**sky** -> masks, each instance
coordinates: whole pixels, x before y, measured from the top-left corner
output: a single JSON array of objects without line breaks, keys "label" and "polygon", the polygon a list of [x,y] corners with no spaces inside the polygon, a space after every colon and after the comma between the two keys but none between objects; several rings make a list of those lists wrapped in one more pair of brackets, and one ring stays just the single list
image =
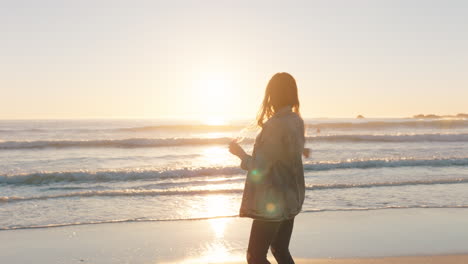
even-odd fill
[{"label": "sky", "polygon": [[162,118],[229,119],[255,117],[262,100],[267,82],[275,72],[289,72],[295,77],[298,85],[302,116],[307,117],[354,117],[359,114],[369,117],[406,117],[421,113],[452,114],[468,111],[468,1],[367,0],[239,1],[208,0],[188,1],[97,0],[65,1],[61,0],[19,1],[0,1],[0,119],[111,118]]}]

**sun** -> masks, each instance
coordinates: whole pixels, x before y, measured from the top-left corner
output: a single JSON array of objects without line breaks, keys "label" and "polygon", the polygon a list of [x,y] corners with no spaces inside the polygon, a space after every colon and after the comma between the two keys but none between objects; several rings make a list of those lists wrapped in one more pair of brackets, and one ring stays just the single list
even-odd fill
[{"label": "sun", "polygon": [[234,111],[233,107],[238,100],[238,93],[235,92],[234,78],[227,73],[214,71],[212,72],[207,72],[199,73],[195,79],[191,91],[191,99],[193,103],[193,108],[194,113],[203,124],[210,125],[223,125],[227,124]]}]

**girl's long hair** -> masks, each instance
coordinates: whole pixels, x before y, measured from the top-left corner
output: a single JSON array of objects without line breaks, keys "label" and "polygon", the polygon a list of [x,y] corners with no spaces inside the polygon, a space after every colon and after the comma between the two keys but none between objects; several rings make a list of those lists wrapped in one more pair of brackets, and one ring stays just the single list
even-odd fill
[{"label": "girl's long hair", "polygon": [[257,126],[263,127],[264,122],[273,116],[281,107],[291,105],[294,112],[300,115],[299,109],[300,105],[298,97],[298,91],[296,82],[294,78],[288,73],[284,72],[280,72],[275,74],[269,81],[265,91],[265,95],[260,109],[257,116]]}]

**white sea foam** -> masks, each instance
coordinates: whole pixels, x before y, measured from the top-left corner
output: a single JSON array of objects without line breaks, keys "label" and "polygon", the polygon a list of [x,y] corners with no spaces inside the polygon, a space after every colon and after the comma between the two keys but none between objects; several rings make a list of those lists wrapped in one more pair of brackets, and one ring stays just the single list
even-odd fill
[{"label": "white sea foam", "polygon": [[468,134],[446,134],[434,133],[432,134],[408,134],[368,135],[364,134],[346,135],[327,135],[311,137],[307,137],[307,141],[320,142],[468,142]]},{"label": "white sea foam", "polygon": [[377,168],[400,167],[440,167],[463,166],[468,166],[468,158],[439,159],[409,159],[401,158],[399,159],[378,159],[358,160],[354,160],[338,162],[324,162],[312,163],[304,164],[304,169],[314,171],[322,171],[340,169],[360,169]]},{"label": "white sea foam", "polygon": [[415,119],[405,120],[399,119],[384,121],[362,120],[355,120],[352,122],[315,122],[311,124],[307,124],[307,127],[313,128],[330,129],[393,129],[398,128],[421,129],[425,128],[428,129],[434,128],[437,129],[450,129],[463,128],[468,127],[468,119],[459,118],[457,119],[443,119],[421,120]]},{"label": "white sea foam", "polygon": [[28,141],[8,141],[0,142],[0,149],[30,149],[53,148],[110,148],[135,148],[154,147],[175,146],[198,145],[223,144],[228,144],[231,139],[224,137],[222,138],[140,138],[118,139],[88,140],[50,140]]},{"label": "white sea foam", "polygon": [[[221,216],[185,218],[141,218],[119,219],[96,221],[73,222],[57,224],[35,225],[13,225],[2,227],[0,227],[0,231],[5,230],[32,229],[38,229],[53,228],[71,226],[90,225],[107,224],[122,223],[145,222],[153,222],[192,221],[238,217],[238,215],[219,215]],[[417,205],[411,206],[394,206],[376,207],[354,208],[321,209],[303,210],[302,213],[317,213],[326,212],[369,211],[385,210],[406,209],[463,209],[468,208],[468,205],[453,205],[439,206]]]},{"label": "white sea foam", "polygon": [[[122,197],[129,196],[133,197],[144,196],[191,195],[227,194],[241,194],[243,190],[238,188],[218,189],[186,189],[175,188],[166,190],[156,189],[150,190],[134,189],[112,190],[95,190],[72,192],[57,194],[25,197],[17,196],[6,196],[0,197],[0,202],[16,202],[38,200],[54,199],[78,197],[110,197],[117,196]],[[453,184],[468,183],[468,178],[449,178],[447,179],[437,179],[412,181],[390,182],[359,183],[351,184],[315,184],[306,186],[306,190],[342,189],[363,188],[386,187],[396,187],[401,186],[424,185],[447,184]]]},{"label": "white sea foam", "polygon": [[[118,139],[86,140],[48,140],[26,141],[6,141],[0,142],[0,150],[27,149],[60,148],[143,148],[156,147],[179,146],[208,145],[226,145],[233,139],[226,137],[219,138],[140,138]],[[309,137],[305,138],[310,142],[468,142],[468,134],[443,134],[438,133],[434,134],[408,134],[368,135],[362,134],[340,135],[322,135]],[[245,138],[242,143],[253,143],[253,138]]]},{"label": "white sea foam", "polygon": [[175,189],[163,190],[151,190],[129,189],[124,190],[115,190],[93,191],[89,191],[75,192],[60,194],[51,195],[35,196],[28,197],[14,196],[6,196],[0,197],[0,202],[12,202],[27,201],[36,200],[57,199],[61,198],[82,197],[101,197],[124,196],[130,196],[134,197],[139,196],[150,196],[173,195],[191,195],[214,194],[218,194],[241,193],[243,189],[229,189],[211,190],[207,189],[203,190],[179,190]]},{"label": "white sea foam", "polygon": [[[241,168],[232,166],[234,167],[212,167],[192,168],[172,169],[150,170],[115,170],[93,171],[76,171],[54,172],[40,172],[27,174],[9,175],[0,175],[0,184],[46,184],[56,182],[98,182],[121,181],[150,180],[185,178],[189,178],[207,176],[237,175],[246,173]],[[354,169],[412,167],[439,167],[468,166],[468,158],[453,158],[451,159],[380,159],[356,160],[337,162],[326,162],[308,163],[304,164],[304,171],[323,171],[341,169]]]},{"label": "white sea foam", "polygon": [[362,188],[385,187],[401,186],[422,185],[446,184],[451,184],[468,183],[468,178],[454,178],[450,179],[443,179],[421,180],[412,181],[390,182],[385,182],[363,183],[341,184],[325,184],[321,185],[319,184],[306,186],[306,190],[311,190],[334,189],[339,189]]},{"label": "white sea foam", "polygon": [[0,183],[15,184],[44,184],[56,182],[98,182],[121,181],[146,180],[150,180],[170,178],[185,178],[205,176],[211,176],[232,175],[242,173],[244,172],[238,167],[226,167],[222,168],[216,167],[208,167],[195,169],[188,168],[168,170],[163,169],[159,170],[116,170],[94,171],[76,171],[54,172],[41,172],[28,174],[10,175],[4,175],[0,176]]},{"label": "white sea foam", "polygon": [[[31,126],[30,122],[25,121],[23,126],[17,126],[21,123],[11,123],[0,128],[0,133],[37,133],[60,132],[82,133],[105,132],[146,132],[169,131],[215,132],[224,131],[237,131],[245,128],[245,125],[238,124],[224,125],[182,124],[166,124],[135,126],[130,126],[123,120],[112,122],[106,121],[110,126],[98,125],[90,121],[88,123],[84,122],[85,126],[80,126],[80,123],[69,120],[63,123],[63,125],[52,124],[45,121],[38,127]],[[331,119],[329,123],[319,119],[305,120],[307,128],[336,129],[364,129],[368,130],[379,129],[396,129],[400,128],[419,129],[449,129],[468,128],[468,119],[464,118],[453,118],[451,119],[427,119],[423,120],[417,119],[386,119],[381,120],[369,119],[362,120],[350,119],[349,121],[335,122]]]}]

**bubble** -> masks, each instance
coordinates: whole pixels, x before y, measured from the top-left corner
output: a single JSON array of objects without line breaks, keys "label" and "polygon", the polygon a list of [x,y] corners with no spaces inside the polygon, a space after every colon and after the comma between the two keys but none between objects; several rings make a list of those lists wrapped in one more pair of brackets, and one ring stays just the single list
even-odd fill
[{"label": "bubble", "polygon": [[257,127],[255,122],[251,122],[245,127],[239,131],[238,135],[235,139],[235,141],[239,144],[246,140],[246,139],[255,138],[255,136],[258,132],[259,128]]}]

